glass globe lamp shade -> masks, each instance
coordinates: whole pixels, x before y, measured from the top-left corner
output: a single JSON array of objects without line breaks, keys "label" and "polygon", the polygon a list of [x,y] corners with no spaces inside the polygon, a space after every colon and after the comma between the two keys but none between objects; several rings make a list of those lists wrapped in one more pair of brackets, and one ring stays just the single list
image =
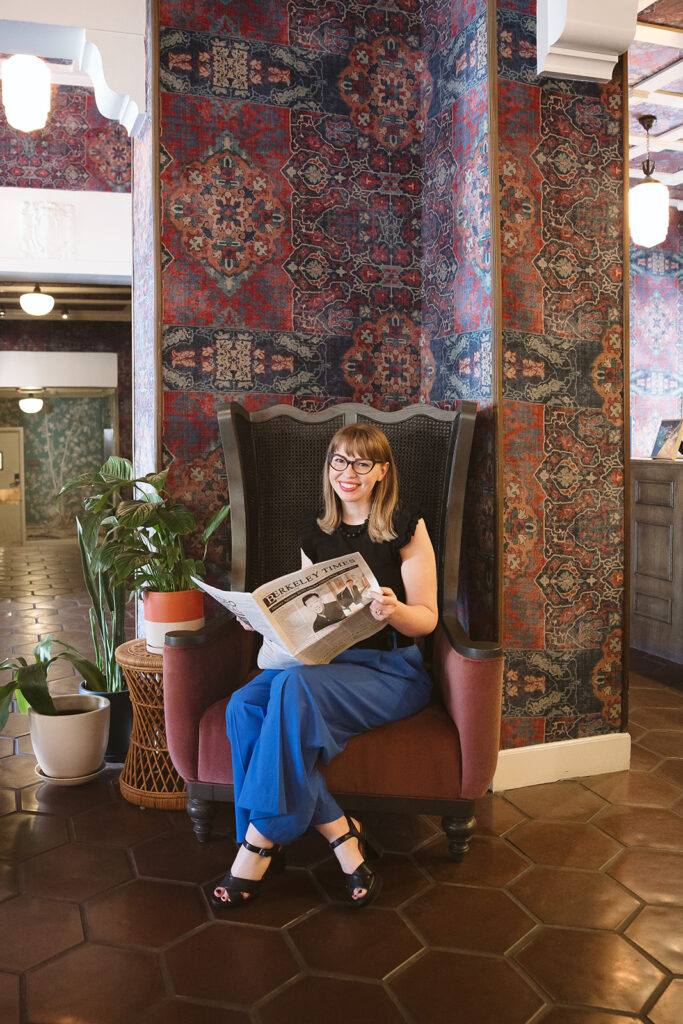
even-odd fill
[{"label": "glass globe lamp shade", "polygon": [[27,314],[35,316],[42,316],[48,314],[54,306],[54,296],[41,292],[37,284],[33,291],[22,294],[19,299],[21,307]]},{"label": "glass globe lamp shade", "polygon": [[27,397],[19,399],[19,407],[22,412],[29,414],[37,413],[41,411],[43,407],[43,400],[35,397]]},{"label": "glass globe lamp shade", "polygon": [[648,248],[662,243],[667,236],[669,221],[669,193],[667,187],[652,177],[647,178],[629,190],[629,224],[631,236],[635,245]]},{"label": "glass globe lamp shade", "polygon": [[17,54],[3,61],[2,72],[2,89],[3,103],[7,120],[11,127],[24,132],[39,130],[45,126],[50,108],[50,72],[48,66],[39,57]]}]

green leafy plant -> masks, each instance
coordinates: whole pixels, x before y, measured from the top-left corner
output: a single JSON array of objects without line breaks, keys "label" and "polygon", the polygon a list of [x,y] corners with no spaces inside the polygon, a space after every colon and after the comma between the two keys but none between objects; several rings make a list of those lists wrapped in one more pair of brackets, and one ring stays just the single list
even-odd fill
[{"label": "green leafy plant", "polygon": [[132,480],[134,476],[131,465],[127,461],[113,457],[107,461],[97,474],[84,474],[69,481],[63,486],[57,497],[74,490],[84,490],[83,510],[76,520],[76,525],[84,582],[91,601],[89,612],[90,629],[95,651],[95,663],[107,679],[107,691],[118,692],[125,688],[123,673],[115,658],[115,651],[125,640],[125,618],[127,595],[125,583],[116,583],[110,570],[99,569],[97,557],[103,521],[113,514],[122,496],[122,484],[113,487],[105,497],[90,494],[94,488],[101,488],[106,480]]},{"label": "green leafy plant", "polygon": [[[66,659],[72,663],[91,689],[98,692],[107,691],[107,681],[100,668],[70,645],[61,641],[56,641],[49,635],[34,647],[34,662],[29,662],[23,657],[19,656],[3,660],[0,664],[0,671],[12,670],[14,674],[10,682],[0,688],[0,733],[6,724],[11,708],[13,699],[16,695],[18,710],[25,713],[30,705],[38,714],[51,715],[58,714],[48,690],[47,677],[50,665],[60,659]],[[55,642],[65,649],[56,654],[52,653]]]},{"label": "green leafy plant", "polygon": [[[136,478],[132,464],[126,459],[111,457],[97,473],[85,474],[69,482],[60,493],[79,487],[90,490],[84,504],[89,520],[87,537],[83,540],[92,556],[91,563],[94,572],[106,576],[112,587],[124,585],[137,595],[146,590],[165,592],[194,589],[193,576],[203,578],[205,571],[203,561],[187,556],[186,543],[197,530],[195,517],[189,508],[172,497],[166,486],[167,471]],[[205,557],[209,539],[228,514],[230,506],[224,506],[213,516],[201,535]],[[121,497],[127,488],[132,488],[133,497]]]}]

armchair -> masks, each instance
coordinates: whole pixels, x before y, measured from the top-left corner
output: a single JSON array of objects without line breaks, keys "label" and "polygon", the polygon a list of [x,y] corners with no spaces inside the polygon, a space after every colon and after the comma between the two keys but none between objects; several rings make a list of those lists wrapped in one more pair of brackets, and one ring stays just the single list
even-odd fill
[{"label": "armchair", "polygon": [[[461,860],[475,828],[474,800],[486,792],[495,771],[500,735],[503,661],[501,648],[496,643],[471,641],[456,618],[459,560],[466,480],[476,412],[475,403],[463,402],[455,413],[417,404],[394,413],[383,413],[360,404],[341,404],[311,415],[285,405],[250,413],[234,402],[218,415],[226,461],[232,522],[231,589],[247,591],[300,565],[296,528],[305,510],[319,508],[321,469],[330,437],[342,424],[357,421],[377,423],[389,439],[397,465],[402,503],[421,508],[435,549],[439,584],[440,624],[425,645],[425,659],[436,683],[431,703],[419,713],[351,739],[344,751],[323,768],[328,787],[342,806],[355,809],[440,814],[452,857]],[[167,634],[163,657],[167,744],[175,767],[188,785],[188,811],[199,841],[208,839],[217,802],[233,800],[231,760],[224,715],[230,694],[254,674],[257,636],[242,629],[230,615],[211,620],[201,632]]]}]

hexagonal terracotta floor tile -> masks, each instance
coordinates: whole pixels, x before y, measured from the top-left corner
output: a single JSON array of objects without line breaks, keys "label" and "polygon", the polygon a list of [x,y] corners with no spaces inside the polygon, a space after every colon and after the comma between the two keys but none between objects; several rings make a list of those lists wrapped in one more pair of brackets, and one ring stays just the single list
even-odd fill
[{"label": "hexagonal terracotta floor tile", "polygon": [[153,947],[165,945],[189,931],[196,928],[208,919],[208,910],[197,887],[183,884],[137,879],[93,898],[85,906],[90,936],[94,941],[109,942],[119,945],[149,946]]},{"label": "hexagonal terracotta floor tile", "polygon": [[357,980],[350,981],[312,976],[307,976],[295,982],[259,1008],[260,1017],[264,1024],[303,1024],[314,1019],[318,1007],[325,1024],[404,1024],[404,1018],[382,987]]},{"label": "hexagonal terracotta floor tile", "polygon": [[113,802],[112,778],[115,777],[111,771],[105,771],[101,776],[89,783],[74,787],[63,787],[45,783],[38,783],[21,791],[20,796],[22,810],[68,817]]},{"label": "hexagonal terracotta floor tile", "polygon": [[629,771],[594,777],[585,780],[587,786],[611,803],[635,806],[644,806],[667,807],[679,797],[680,791],[676,786],[648,772]]},{"label": "hexagonal terracotta floor tile", "polygon": [[15,754],[2,759],[2,779],[3,787],[20,789],[34,784],[36,780],[35,767],[37,763],[34,758]]},{"label": "hexagonal terracotta floor tile", "polygon": [[525,947],[516,954],[516,959],[549,993],[554,1001],[626,1012],[637,1013],[665,976],[620,935],[603,932],[543,927],[536,932]]},{"label": "hexagonal terracotta floor tile", "polygon": [[[382,876],[383,887],[374,905],[378,907],[397,907],[416,894],[430,887],[433,883],[405,856],[386,854],[380,859],[370,861],[372,868]],[[348,902],[346,886],[344,876],[335,857],[330,857],[313,872],[331,900],[344,903]]]},{"label": "hexagonal terracotta floor tile", "polygon": [[235,856],[235,845],[232,840],[225,838],[216,839],[206,843],[199,843],[193,833],[175,828],[172,833],[162,835],[133,846],[133,855],[139,874],[151,877],[204,884],[225,873]]},{"label": "hexagonal terracotta floor tile", "polygon": [[250,1017],[247,1012],[191,1003],[184,999],[177,998],[163,1004],[141,1019],[140,1024],[250,1024]]},{"label": "hexagonal terracotta floor tile", "polygon": [[512,805],[506,798],[499,794],[487,793],[476,802],[477,835],[483,835],[502,836],[518,823],[524,820],[524,816],[517,807]]},{"label": "hexagonal terracotta floor tile", "polygon": [[383,852],[408,853],[422,846],[427,842],[437,838],[442,834],[440,824],[425,816],[395,814],[365,813],[360,816],[378,842]]},{"label": "hexagonal terracotta floor tile", "polygon": [[20,980],[18,975],[0,973],[0,1018],[4,1024],[19,1024],[20,1020]]},{"label": "hexagonal terracotta floor tile", "polygon": [[299,967],[281,935],[273,931],[240,924],[232,924],[220,922],[211,925],[177,944],[164,954],[176,993],[196,999],[235,1004],[246,1007],[274,991],[299,972]]},{"label": "hexagonal terracotta floor tile", "polygon": [[638,744],[632,743],[631,747],[630,762],[630,769],[634,771],[643,772],[652,771],[662,760],[662,755],[657,754]]},{"label": "hexagonal terracotta floor tile", "polygon": [[0,863],[0,901],[6,900],[17,894],[18,890],[18,884],[17,869],[14,865],[6,863]]},{"label": "hexagonal terracotta floor tile", "polygon": [[[295,868],[291,868],[268,879],[263,893],[264,897],[233,909],[226,907],[212,907],[212,913],[218,919],[232,922],[239,921],[253,925],[260,925],[278,928],[285,927],[325,902],[323,897],[306,872]],[[206,888],[207,900],[214,887],[221,881],[222,877],[216,879]]]},{"label": "hexagonal terracotta floor tile", "polygon": [[24,887],[26,892],[36,895],[56,897],[78,901],[86,899],[103,890],[111,888],[131,878],[132,874],[127,856],[123,850],[78,843],[70,843],[32,858],[25,863],[23,870]]},{"label": "hexagonal terracotta floor tile", "polygon": [[587,821],[604,806],[604,801],[594,793],[575,781],[562,781],[549,784],[527,787],[509,791],[506,795],[507,799],[527,815],[534,818],[555,819],[563,819],[577,821]]},{"label": "hexagonal terracotta floor tile", "polygon": [[628,716],[634,723],[646,729],[653,730],[663,730],[675,728],[680,731],[683,727],[683,709],[677,708],[645,708],[641,707]]},{"label": "hexagonal terracotta floor tile", "polygon": [[3,856],[11,860],[21,861],[67,842],[68,834],[64,820],[43,816],[17,812],[0,818],[0,848],[3,852]]},{"label": "hexagonal terracotta floor tile", "polygon": [[0,968],[13,971],[24,971],[83,941],[83,933],[78,905],[71,903],[21,896],[0,904],[0,935],[12,936],[12,943],[0,942]]},{"label": "hexagonal terracotta floor tile", "polygon": [[12,712],[8,717],[7,722],[3,728],[2,735],[6,737],[17,737],[29,733],[28,715],[20,714],[16,712]]},{"label": "hexagonal terracotta floor tile", "polygon": [[664,729],[662,730],[654,730],[644,733],[639,743],[647,749],[664,756],[680,757],[681,743],[681,735],[680,731],[668,730]]},{"label": "hexagonal terracotta floor tile", "polygon": [[594,824],[602,830],[627,846],[655,847],[675,852],[683,849],[683,818],[670,809],[647,807],[641,807],[636,810],[632,807],[612,806],[595,819]]},{"label": "hexagonal terracotta floor tile", "polygon": [[43,1024],[61,1024],[65,1021],[86,1021],[90,1024],[121,1024],[125,1021],[139,1021],[145,1010],[161,1000],[165,992],[157,957],[139,950],[133,951],[87,943],[42,966],[28,976],[28,1007],[29,1019],[39,1021]]},{"label": "hexagonal terracotta floor tile", "polygon": [[658,767],[655,774],[668,782],[672,783],[680,788],[683,786],[683,758],[679,757],[675,758],[668,758],[661,763]]},{"label": "hexagonal terracotta floor tile", "polygon": [[673,979],[648,1014],[649,1020],[654,1024],[679,1024],[683,1019],[683,979]]},{"label": "hexagonal terracotta floor tile", "polygon": [[593,928],[615,929],[639,908],[639,903],[611,878],[602,873],[535,865],[532,869],[510,886],[511,892],[542,921],[546,924]]},{"label": "hexagonal terracotta floor tile", "polygon": [[395,912],[368,907],[359,912],[350,905],[343,908],[333,907],[324,909],[292,927],[289,935],[307,964],[315,970],[333,972],[365,978],[382,979],[421,949],[420,942]]},{"label": "hexagonal terracotta floor tile", "polygon": [[442,885],[421,896],[406,908],[405,914],[425,939],[428,945],[473,952],[503,953],[537,925],[534,920],[504,892],[493,889],[465,886]]},{"label": "hexagonal terracotta floor tile", "polygon": [[14,752],[14,740],[9,737],[0,737],[0,758],[5,758],[11,756]]},{"label": "hexagonal terracotta floor tile", "polygon": [[604,1013],[600,1011],[585,1010],[563,1007],[554,1007],[543,1019],[543,1024],[636,1024],[636,1019],[632,1015],[627,1016]]},{"label": "hexagonal terracotta floor tile", "polygon": [[683,907],[649,907],[643,908],[639,915],[626,930],[626,934],[642,949],[648,953],[668,970],[675,974],[683,974]]},{"label": "hexagonal terracotta floor tile", "polygon": [[[457,1020],[473,1024],[525,1024],[542,1005],[542,1000],[511,966],[502,959],[437,951],[430,951],[390,979],[390,987],[418,1024],[453,1024]],[[448,978],[448,984],[444,986],[444,978]]]},{"label": "hexagonal terracotta floor tile", "polygon": [[683,906],[683,854],[679,854],[635,848],[625,850],[608,870],[611,875],[646,902],[657,904],[672,904]]},{"label": "hexagonal terracotta floor tile", "polygon": [[73,818],[73,825],[77,839],[86,842],[92,841],[120,846],[128,846],[168,832],[171,827],[165,812],[134,806],[128,803],[120,802],[95,807]]},{"label": "hexagonal terracotta floor tile", "polygon": [[620,845],[590,824],[553,821],[531,820],[516,827],[507,838],[534,862],[559,866],[578,867],[597,870],[610,860],[620,849]]},{"label": "hexagonal terracotta floor tile", "polygon": [[501,886],[509,882],[527,868],[528,862],[504,839],[486,836],[474,836],[470,848],[461,863],[454,861],[450,856],[446,839],[430,844],[415,855],[420,864],[436,881],[456,883]]}]

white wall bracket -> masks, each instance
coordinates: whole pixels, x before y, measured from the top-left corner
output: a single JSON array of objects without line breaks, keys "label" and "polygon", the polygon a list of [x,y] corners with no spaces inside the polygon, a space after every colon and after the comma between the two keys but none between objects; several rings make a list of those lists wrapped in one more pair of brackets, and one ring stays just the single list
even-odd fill
[{"label": "white wall bracket", "polygon": [[120,0],[111,5],[89,3],[85,0],[60,0],[59,5],[52,0],[23,0],[20,6],[15,0],[0,0],[0,53],[24,53],[47,58],[73,59],[92,79],[97,107],[103,115],[124,125],[130,136],[135,136],[141,128],[145,117],[145,0]]},{"label": "white wall bracket", "polygon": [[603,82],[610,82],[618,56],[628,49],[635,36],[639,0],[537,0],[537,73],[541,76]]}]

